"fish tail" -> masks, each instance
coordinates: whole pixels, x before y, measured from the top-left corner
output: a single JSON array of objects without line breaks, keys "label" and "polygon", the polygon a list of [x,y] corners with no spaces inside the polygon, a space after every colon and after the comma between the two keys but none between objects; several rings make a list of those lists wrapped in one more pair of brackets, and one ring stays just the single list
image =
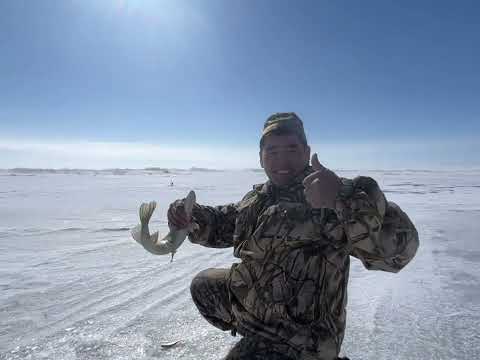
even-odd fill
[{"label": "fish tail", "polygon": [[157,202],[153,201],[149,203],[142,203],[140,207],[139,214],[141,223],[144,224],[148,224],[153,213],[156,207],[156,203]]},{"label": "fish tail", "polygon": [[185,200],[185,212],[188,218],[191,218],[193,207],[196,201],[196,196],[194,191],[193,190],[189,192]]}]

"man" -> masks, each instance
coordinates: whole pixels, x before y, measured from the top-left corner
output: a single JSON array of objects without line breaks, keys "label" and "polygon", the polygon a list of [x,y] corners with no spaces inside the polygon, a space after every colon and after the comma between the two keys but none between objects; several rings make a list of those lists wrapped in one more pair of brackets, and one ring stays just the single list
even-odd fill
[{"label": "man", "polygon": [[255,186],[239,203],[215,207],[196,205],[191,219],[186,218],[181,199],[171,204],[168,214],[169,223],[176,227],[185,227],[190,220],[199,224],[199,229],[189,234],[189,241],[209,247],[234,247],[234,255],[241,259],[241,263],[234,263],[230,269],[208,269],[201,272],[193,279],[191,286],[192,298],[204,318],[218,329],[241,333],[244,337],[230,352],[225,359],[311,359],[330,360],[337,359],[344,335],[346,315],[347,289],[350,255],[360,259],[367,269],[398,272],[412,259],[418,247],[418,233],[408,217],[396,204],[387,201],[373,178],[359,176],[352,180],[338,177],[334,172],[322,166],[315,153],[309,167],[310,151],[300,118],[294,113],[277,113],[267,118],[260,142],[260,163],[269,179],[266,183]]}]

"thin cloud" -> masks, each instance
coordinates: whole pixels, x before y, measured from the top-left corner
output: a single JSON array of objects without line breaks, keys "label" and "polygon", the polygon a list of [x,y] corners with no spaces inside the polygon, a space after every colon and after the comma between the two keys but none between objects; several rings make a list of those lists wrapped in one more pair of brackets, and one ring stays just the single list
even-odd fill
[{"label": "thin cloud", "polygon": [[[180,146],[161,144],[122,142],[103,142],[81,141],[64,142],[40,140],[31,140],[5,139],[0,141],[0,168],[24,167],[43,168],[141,168],[149,166],[187,168],[194,166],[222,169],[259,168],[258,146],[242,147],[233,147],[212,145],[192,146]],[[432,141],[410,140],[391,142],[385,141],[357,143],[329,143],[311,144],[312,153],[318,153],[320,161],[327,167],[334,169],[399,169],[412,168],[431,169],[480,166],[478,139],[463,139],[434,140]]]},{"label": "thin cloud", "polygon": [[[189,167],[194,166],[223,168],[256,167],[258,163],[256,149],[251,151],[247,149],[230,149],[215,147],[201,147],[169,146],[158,144],[115,142],[61,142],[0,140],[0,167],[4,168],[11,167],[48,167],[57,168],[61,167],[94,168],[117,167],[129,167],[140,168],[148,166],[175,167]],[[2,152],[9,155],[1,156]]]}]

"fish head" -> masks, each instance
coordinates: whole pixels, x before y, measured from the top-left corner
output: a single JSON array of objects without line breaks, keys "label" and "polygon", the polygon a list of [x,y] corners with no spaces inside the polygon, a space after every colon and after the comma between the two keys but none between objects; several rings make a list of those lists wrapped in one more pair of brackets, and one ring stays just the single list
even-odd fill
[{"label": "fish head", "polygon": [[185,199],[184,204],[185,213],[186,213],[188,219],[192,219],[191,218],[193,207],[196,201],[196,196],[194,191],[192,190],[191,190]]}]

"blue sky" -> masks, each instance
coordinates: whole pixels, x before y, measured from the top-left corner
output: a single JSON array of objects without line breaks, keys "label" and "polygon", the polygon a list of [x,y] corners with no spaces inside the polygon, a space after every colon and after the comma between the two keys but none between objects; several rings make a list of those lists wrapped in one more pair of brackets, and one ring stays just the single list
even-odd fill
[{"label": "blue sky", "polygon": [[332,1],[116,0],[51,0],[37,1],[5,0],[0,3],[0,167],[138,167],[153,166],[180,167],[201,166],[227,168],[258,167],[258,139],[263,122],[270,113],[281,111],[295,111],[303,118],[311,146],[325,165],[334,168],[443,168],[480,166],[480,5],[475,1]]}]

